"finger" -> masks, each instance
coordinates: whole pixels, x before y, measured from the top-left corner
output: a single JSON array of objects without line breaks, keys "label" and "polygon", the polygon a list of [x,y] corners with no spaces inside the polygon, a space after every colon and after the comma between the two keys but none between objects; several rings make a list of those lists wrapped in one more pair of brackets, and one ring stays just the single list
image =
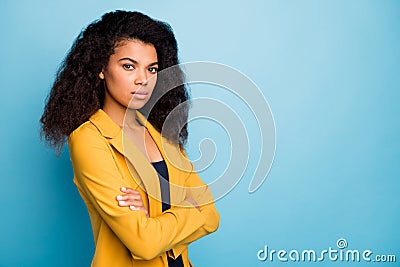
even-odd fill
[{"label": "finger", "polygon": [[132,201],[128,200],[126,201],[118,201],[118,205],[121,207],[128,207],[132,205],[134,205],[134,203]]},{"label": "finger", "polygon": [[127,194],[140,194],[138,191],[128,187],[121,187],[120,190],[121,191]]},{"label": "finger", "polygon": [[124,201],[129,199],[129,196],[127,195],[118,195],[116,198],[117,201]]},{"label": "finger", "polygon": [[149,215],[147,209],[143,208],[139,208],[133,205],[131,205],[128,207],[132,210],[139,210],[145,213],[146,217],[149,218]]},{"label": "finger", "polygon": [[144,208],[143,202],[140,200],[135,200],[137,199],[133,200],[129,199],[128,200],[124,200],[118,201],[118,205],[122,207],[127,207],[132,205],[136,207],[137,208]]},{"label": "finger", "polygon": [[118,201],[118,205],[121,207],[128,207],[133,204],[129,201]]},{"label": "finger", "polygon": [[116,198],[117,201],[135,200],[141,200],[141,196],[139,195],[126,194],[122,195],[118,195]]},{"label": "finger", "polygon": [[128,194],[124,194],[127,195],[129,199],[141,199],[141,195],[138,193],[128,193],[130,194],[126,193]]},{"label": "finger", "polygon": [[131,205],[132,205],[138,208],[145,208],[145,207],[142,201],[140,200],[132,200],[130,201]]},{"label": "finger", "polygon": [[148,215],[148,213],[147,209],[146,209],[143,207],[138,207],[134,205],[130,205],[129,208],[132,210],[139,210],[143,212],[147,215]]}]

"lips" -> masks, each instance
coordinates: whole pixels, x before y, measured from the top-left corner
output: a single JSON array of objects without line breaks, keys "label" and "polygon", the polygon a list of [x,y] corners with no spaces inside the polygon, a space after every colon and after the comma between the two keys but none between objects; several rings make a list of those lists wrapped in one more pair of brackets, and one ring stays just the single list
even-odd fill
[{"label": "lips", "polygon": [[130,93],[132,94],[145,95],[149,94],[147,92],[143,91],[134,91],[132,92]]},{"label": "lips", "polygon": [[148,94],[147,92],[141,91],[134,91],[130,93],[132,94],[134,98],[142,100],[146,98]]}]

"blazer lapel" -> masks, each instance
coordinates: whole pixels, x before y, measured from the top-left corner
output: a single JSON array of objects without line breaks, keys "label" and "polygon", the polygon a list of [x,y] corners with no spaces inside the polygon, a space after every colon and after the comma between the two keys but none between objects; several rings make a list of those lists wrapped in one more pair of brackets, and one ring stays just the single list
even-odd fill
[{"label": "blazer lapel", "polygon": [[145,157],[131,141],[124,134],[121,128],[111,120],[105,112],[101,110],[99,110],[92,116],[90,120],[109,141],[110,145],[123,155],[127,161],[128,168],[134,168],[139,176],[139,181],[135,175],[132,175],[138,185],[143,184],[144,188],[142,189],[147,192],[149,203],[149,215],[160,215],[162,211],[161,196],[161,192],[157,173]]},{"label": "blazer lapel", "polygon": [[172,143],[158,132],[144,117],[140,112],[137,112],[137,116],[142,123],[147,129],[155,142],[165,161],[167,165],[169,177],[170,197],[171,205],[177,205],[181,202],[185,195],[186,190],[184,186],[185,184],[185,180],[192,170],[192,166],[190,162],[185,158],[177,145]]},{"label": "blazer lapel", "polygon": [[156,215],[160,214],[162,209],[161,200],[161,194],[159,182],[157,173],[147,160],[137,148],[123,133],[121,130],[121,135],[111,140],[110,139],[110,144],[118,151],[125,156],[129,169],[134,168],[139,175],[139,181],[135,180],[138,179],[133,175],[134,179],[137,184],[143,184],[144,188],[148,196],[149,202],[149,213],[152,215]]}]

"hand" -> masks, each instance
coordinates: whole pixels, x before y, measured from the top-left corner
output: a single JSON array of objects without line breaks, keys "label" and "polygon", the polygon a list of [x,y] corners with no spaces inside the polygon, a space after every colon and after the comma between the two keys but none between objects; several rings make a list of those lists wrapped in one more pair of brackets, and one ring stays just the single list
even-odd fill
[{"label": "hand", "polygon": [[149,216],[148,212],[143,203],[143,201],[139,192],[130,188],[122,187],[121,186],[120,191],[126,194],[118,195],[116,198],[120,207],[128,207],[132,210],[140,210],[145,213],[147,218],[149,217]]},{"label": "hand", "polygon": [[200,211],[200,209],[197,202],[192,198],[190,197],[186,197],[185,200],[189,202],[199,211]]}]

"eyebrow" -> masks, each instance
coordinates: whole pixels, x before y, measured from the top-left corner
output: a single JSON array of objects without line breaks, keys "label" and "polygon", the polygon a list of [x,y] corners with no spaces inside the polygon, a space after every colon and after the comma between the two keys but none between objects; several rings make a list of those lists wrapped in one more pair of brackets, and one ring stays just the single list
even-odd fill
[{"label": "eyebrow", "polygon": [[[127,60],[132,62],[133,64],[137,64],[139,63],[135,60],[127,57],[125,58],[121,58],[119,61]],[[147,66],[151,66],[158,65],[158,62],[154,62],[150,64]]]}]

